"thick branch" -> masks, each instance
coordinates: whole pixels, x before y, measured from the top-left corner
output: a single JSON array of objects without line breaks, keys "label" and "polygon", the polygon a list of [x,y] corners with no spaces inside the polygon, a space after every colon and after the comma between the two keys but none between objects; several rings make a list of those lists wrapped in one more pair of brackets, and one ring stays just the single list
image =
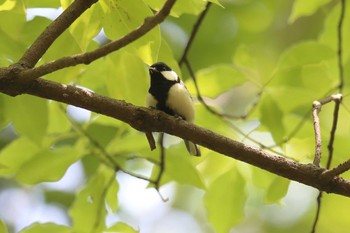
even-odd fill
[{"label": "thick branch", "polygon": [[44,64],[40,66],[25,71],[21,73],[21,77],[25,79],[34,79],[55,71],[80,64],[88,64],[121,48],[125,46],[138,39],[147,33],[163,21],[168,16],[173,5],[175,4],[176,0],[167,0],[162,9],[153,16],[145,19],[144,23],[139,27],[126,35],[99,48],[90,52],[83,53],[61,58]]},{"label": "thick branch", "polygon": [[51,45],[76,19],[92,5],[98,1],[96,0],[75,0],[67,9],[46,28],[29,48],[18,62],[20,65],[26,68],[31,68],[35,66],[35,65],[44,54]]},{"label": "thick branch", "polygon": [[[334,193],[350,197],[350,182],[340,177],[335,177],[328,182],[322,179],[321,174],[327,170],[309,164],[307,165],[298,163],[287,159],[283,157],[270,154],[260,149],[257,149],[217,134],[211,131],[192,124],[182,120],[176,119],[160,111],[134,106],[123,101],[117,100],[102,96],[92,92],[74,87],[45,80],[39,78],[32,83],[31,87],[22,92],[25,93],[74,105],[80,107],[120,120],[143,132],[165,132],[185,139],[227,156],[250,164],[284,177],[316,188],[325,192]],[[11,89],[18,91],[23,90],[19,85],[6,79],[0,79],[1,92]]]}]

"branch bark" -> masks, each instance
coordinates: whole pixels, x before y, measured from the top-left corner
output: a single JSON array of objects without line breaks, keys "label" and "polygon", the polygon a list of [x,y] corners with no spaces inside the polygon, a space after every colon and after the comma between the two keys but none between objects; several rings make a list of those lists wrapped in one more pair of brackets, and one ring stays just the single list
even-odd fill
[{"label": "branch bark", "polygon": [[163,132],[177,136],[190,141],[227,156],[250,164],[275,174],[316,188],[329,193],[334,193],[350,197],[350,181],[344,179],[339,177],[335,177],[328,181],[322,178],[322,173],[328,170],[309,164],[301,164],[282,157],[271,154],[259,149],[246,145],[187,122],[170,116],[160,111],[135,106],[124,101],[113,99],[85,90],[71,86],[50,81],[39,78],[33,81],[29,88],[24,89],[17,83],[8,79],[4,79],[0,78],[0,91],[5,92],[10,89],[24,93],[73,105],[80,107],[123,121],[139,131],[146,132]]}]

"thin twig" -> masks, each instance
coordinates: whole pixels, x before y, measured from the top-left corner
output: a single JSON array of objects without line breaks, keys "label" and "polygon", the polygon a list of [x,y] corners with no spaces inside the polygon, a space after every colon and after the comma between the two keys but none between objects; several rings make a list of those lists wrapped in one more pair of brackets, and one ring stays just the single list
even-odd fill
[{"label": "thin twig", "polygon": [[333,154],[334,150],[333,147],[335,138],[336,128],[337,130],[338,121],[339,109],[342,97],[341,95],[339,98],[335,99],[334,100],[335,103],[333,115],[333,120],[332,127],[330,133],[330,137],[329,142],[327,147],[329,153],[326,168],[328,169],[330,168],[332,160],[333,160]]},{"label": "thin twig", "polygon": [[[97,148],[100,153],[102,154],[104,159],[100,159],[105,165],[111,168],[116,171],[121,171],[124,173],[136,178],[147,181],[153,184],[156,182],[147,177],[128,171],[122,167],[114,161],[111,155],[101,146],[99,142],[94,139],[91,135],[87,133],[87,131],[83,129],[80,125],[75,122],[69,117],[67,115],[67,117],[71,124],[74,129],[89,140],[91,144],[93,144],[95,148]],[[61,104],[60,108],[63,112],[65,110]]]},{"label": "thin twig", "polygon": [[183,59],[187,69],[189,72],[190,76],[191,76],[194,83],[197,94],[197,98],[200,103],[202,103],[205,108],[211,113],[219,117],[221,117],[233,119],[243,119],[247,118],[249,114],[251,114],[257,105],[259,100],[262,93],[263,92],[259,92],[256,96],[256,100],[245,114],[241,115],[235,115],[223,113],[221,113],[217,111],[206,103],[202,95],[201,94],[197,81],[195,74],[190,63],[187,58]]},{"label": "thin twig", "polygon": [[344,85],[344,71],[342,55],[342,33],[342,29],[343,23],[345,16],[345,5],[346,1],[344,0],[340,0],[341,8],[340,18],[339,18],[337,30],[338,36],[337,34],[338,46],[337,54],[338,60],[339,78],[339,92],[341,93],[343,89]]},{"label": "thin twig", "polygon": [[20,75],[21,78],[32,80],[52,72],[68,67],[74,66],[80,64],[88,64],[121,48],[129,44],[138,39],[147,33],[163,21],[169,15],[170,11],[174,4],[175,4],[176,0],[167,0],[159,12],[157,12],[154,16],[146,18],[141,26],[132,31],[124,36],[118,39],[96,49],[90,52],[83,53],[61,58],[44,64],[40,66],[30,69],[23,71]]},{"label": "thin twig", "polygon": [[151,151],[155,149],[156,149],[156,145],[152,132],[145,132],[146,136],[147,139],[150,147]]},{"label": "thin twig", "polygon": [[316,232],[317,222],[318,224],[321,208],[321,204],[322,200],[323,192],[319,192],[317,199],[317,205],[316,216],[314,220],[312,228],[311,233],[315,233]]},{"label": "thin twig", "polygon": [[336,167],[330,170],[326,170],[326,171],[322,173],[322,177],[326,177],[326,180],[330,180],[336,176],[337,176],[349,170],[350,170],[350,159],[340,164]]},{"label": "thin twig", "polygon": [[189,50],[200,27],[206,15],[207,14],[212,3],[208,1],[205,8],[201,13],[197,19],[192,29],[191,34],[188,41],[183,53],[179,61],[179,63],[180,67],[187,57]]},{"label": "thin twig", "polygon": [[322,104],[318,101],[314,101],[313,104],[313,112],[312,110],[315,137],[315,154],[313,164],[318,167],[320,166],[321,155],[322,149],[322,141],[320,128],[320,124],[319,117],[318,115],[321,110]]},{"label": "thin twig", "polygon": [[314,121],[315,143],[316,141],[315,151],[315,155],[314,159],[313,164],[318,167],[320,166],[321,155],[322,151],[322,143],[319,117],[318,115],[321,110],[322,106],[329,103],[332,101],[336,102],[335,103],[335,108],[333,116],[333,122],[332,129],[330,135],[330,140],[328,145],[329,155],[327,165],[327,169],[329,168],[333,153],[333,146],[336,128],[337,128],[338,117],[339,107],[342,99],[342,95],[340,94],[335,94],[318,101],[314,101],[313,104],[313,108],[312,113]]},{"label": "thin twig", "polygon": [[164,134],[162,131],[159,135],[159,141],[160,155],[159,172],[155,182],[155,188],[163,201],[165,202],[168,201],[168,198],[163,197],[160,191],[161,180],[165,170],[165,156],[164,139]]}]

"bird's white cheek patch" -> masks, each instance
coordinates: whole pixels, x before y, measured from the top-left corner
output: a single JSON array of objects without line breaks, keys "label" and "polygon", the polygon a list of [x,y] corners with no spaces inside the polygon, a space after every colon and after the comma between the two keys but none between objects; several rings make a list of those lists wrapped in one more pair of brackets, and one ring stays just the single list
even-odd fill
[{"label": "bird's white cheek patch", "polygon": [[178,76],[175,71],[161,71],[161,74],[168,80],[172,81],[176,81],[178,80]]}]

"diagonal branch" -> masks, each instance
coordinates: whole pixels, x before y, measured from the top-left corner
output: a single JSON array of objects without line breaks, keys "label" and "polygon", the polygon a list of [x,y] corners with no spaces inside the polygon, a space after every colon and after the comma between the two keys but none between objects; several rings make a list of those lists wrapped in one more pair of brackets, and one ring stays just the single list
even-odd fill
[{"label": "diagonal branch", "polygon": [[280,156],[277,156],[233,140],[182,120],[176,119],[163,112],[142,107],[137,107],[124,101],[117,100],[110,98],[82,89],[38,78],[34,80],[30,88],[24,89],[15,81],[7,79],[0,79],[0,91],[5,92],[11,89],[39,97],[58,101],[84,108],[123,121],[138,130],[145,132],[163,132],[177,136],[190,141],[227,156],[250,164],[275,174],[316,188],[322,191],[339,194],[350,197],[350,181],[344,179],[339,177],[335,177],[328,182],[322,179],[321,174],[326,170],[310,164],[301,164],[290,160]]},{"label": "diagonal branch", "polygon": [[25,68],[31,68],[35,66],[35,65],[44,54],[51,45],[74,21],[92,5],[98,1],[96,0],[75,0],[67,9],[46,28],[24,54],[18,63]]},{"label": "diagonal branch", "polygon": [[190,48],[195,37],[196,36],[199,29],[206,15],[207,14],[212,3],[210,2],[208,2],[205,8],[200,15],[197,20],[193,27],[191,34],[186,46],[182,55],[179,61],[179,65],[181,66],[182,64],[186,59]]},{"label": "diagonal branch", "polygon": [[146,18],[143,24],[137,28],[126,35],[116,40],[106,44],[90,52],[83,53],[61,58],[44,64],[40,66],[25,71],[21,73],[21,78],[33,80],[34,79],[55,71],[80,64],[88,64],[121,48],[129,44],[138,39],[147,33],[163,21],[169,15],[170,11],[174,4],[175,4],[176,0],[167,0],[159,12],[157,12],[154,16]]},{"label": "diagonal branch", "polygon": [[338,89],[339,87],[339,92],[342,92],[344,85],[344,71],[342,53],[342,42],[343,38],[342,33],[342,28],[345,16],[345,5],[346,1],[345,0],[341,0],[340,2],[341,6],[341,11],[338,23],[337,30],[337,47],[338,45],[337,52],[338,62],[339,76],[339,84]]},{"label": "diagonal branch", "polygon": [[350,159],[340,164],[336,167],[330,170],[325,171],[322,175],[322,176],[327,178],[329,180],[336,176],[337,176],[349,170],[350,170]]},{"label": "diagonal branch", "polygon": [[313,163],[314,165],[319,167],[320,165],[321,156],[322,148],[322,144],[320,126],[319,116],[318,115],[321,110],[322,106],[329,103],[333,100],[335,102],[335,106],[334,113],[332,129],[330,135],[330,140],[328,145],[329,155],[329,156],[326,168],[329,169],[333,154],[333,145],[335,136],[335,132],[337,127],[338,117],[339,108],[342,98],[342,94],[335,94],[328,97],[318,101],[314,101],[313,104],[313,108],[312,113],[314,121],[315,143],[316,141],[315,151],[315,155]]}]

